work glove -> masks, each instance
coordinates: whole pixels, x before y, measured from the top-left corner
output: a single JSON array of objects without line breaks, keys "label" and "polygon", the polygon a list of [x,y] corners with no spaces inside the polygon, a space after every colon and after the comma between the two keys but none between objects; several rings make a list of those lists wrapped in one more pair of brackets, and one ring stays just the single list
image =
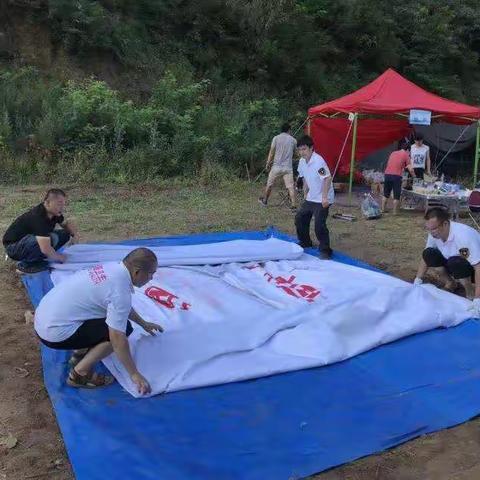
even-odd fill
[{"label": "work glove", "polygon": [[476,318],[480,318],[480,298],[474,298],[472,302],[472,305],[469,310],[472,312],[472,317]]}]

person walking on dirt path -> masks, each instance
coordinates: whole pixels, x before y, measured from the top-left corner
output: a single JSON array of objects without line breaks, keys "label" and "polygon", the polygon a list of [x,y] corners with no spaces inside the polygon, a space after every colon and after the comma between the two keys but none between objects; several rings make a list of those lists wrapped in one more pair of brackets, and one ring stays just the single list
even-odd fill
[{"label": "person walking on dirt path", "polygon": [[296,215],[295,222],[299,243],[304,249],[312,246],[310,234],[310,223],[313,215],[315,233],[319,243],[319,248],[320,258],[325,259],[331,258],[332,252],[330,245],[329,231],[326,224],[330,207],[334,201],[334,192],[331,173],[327,164],[323,158],[315,152],[313,142],[310,136],[306,135],[299,140],[297,148],[301,158],[298,167],[298,177],[303,179],[303,186],[305,194],[305,200]]},{"label": "person walking on dirt path", "polygon": [[296,209],[296,199],[293,174],[293,166],[292,164],[297,142],[291,134],[291,129],[290,124],[286,123],[281,126],[281,133],[273,138],[267,160],[266,165],[266,170],[270,170],[268,175],[267,184],[265,189],[264,196],[259,198],[259,202],[266,207],[274,184],[277,178],[282,177],[290,198],[291,208],[294,212]]}]

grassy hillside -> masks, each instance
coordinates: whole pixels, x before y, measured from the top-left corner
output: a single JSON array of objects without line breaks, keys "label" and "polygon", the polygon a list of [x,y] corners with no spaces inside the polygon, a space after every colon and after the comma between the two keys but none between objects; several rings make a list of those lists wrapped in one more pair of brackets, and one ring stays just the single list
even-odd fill
[{"label": "grassy hillside", "polygon": [[201,0],[77,0],[0,0],[0,161],[7,181],[50,181],[60,175],[87,181],[100,177],[121,182],[170,176],[200,174],[207,179],[218,174],[218,168],[237,174],[256,170],[263,163],[269,138],[285,118],[299,126],[308,106],[347,93],[392,66],[415,82],[448,98],[480,104],[480,8],[476,0],[390,0]]}]

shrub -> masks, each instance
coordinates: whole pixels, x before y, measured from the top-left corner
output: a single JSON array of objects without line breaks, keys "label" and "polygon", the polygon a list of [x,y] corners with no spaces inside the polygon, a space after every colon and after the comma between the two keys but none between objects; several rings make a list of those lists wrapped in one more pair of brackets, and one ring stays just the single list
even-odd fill
[{"label": "shrub", "polygon": [[196,81],[187,67],[178,66],[167,70],[157,83],[149,99],[142,106],[124,98],[104,82],[93,79],[63,84],[42,79],[35,70],[25,69],[14,73],[6,71],[0,75],[1,99],[0,108],[0,150],[15,151],[31,159],[31,167],[22,170],[22,178],[30,174],[36,180],[57,175],[61,178],[81,179],[87,181],[102,179],[127,182],[151,178],[192,175],[210,178],[218,165],[230,172],[245,173],[245,163],[252,172],[262,167],[271,137],[285,118],[286,104],[275,98],[250,99],[251,92],[239,90],[233,95],[215,96],[211,84],[207,79]]}]

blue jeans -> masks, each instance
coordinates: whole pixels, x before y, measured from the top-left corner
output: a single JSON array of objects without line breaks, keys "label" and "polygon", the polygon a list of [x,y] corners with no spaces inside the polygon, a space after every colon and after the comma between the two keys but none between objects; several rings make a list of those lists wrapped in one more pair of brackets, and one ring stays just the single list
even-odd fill
[{"label": "blue jeans", "polygon": [[[19,262],[23,266],[27,266],[41,262],[45,262],[46,258],[47,258],[41,251],[35,235],[29,234],[14,243],[7,245],[5,248],[7,254],[10,258]],[[56,250],[58,250],[68,242],[71,236],[65,229],[59,229],[49,234],[52,247]]]}]

